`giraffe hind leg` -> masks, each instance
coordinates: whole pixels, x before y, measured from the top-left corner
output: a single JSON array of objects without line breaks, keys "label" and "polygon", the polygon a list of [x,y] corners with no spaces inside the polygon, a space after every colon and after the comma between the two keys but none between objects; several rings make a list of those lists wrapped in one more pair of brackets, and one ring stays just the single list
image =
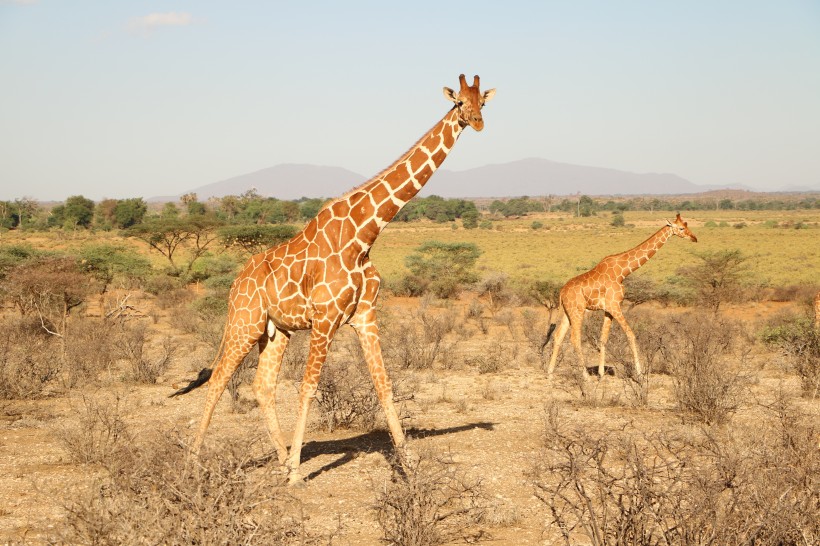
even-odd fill
[{"label": "giraffe hind leg", "polygon": [[227,331],[224,349],[221,357],[212,372],[208,384],[208,388],[202,418],[192,448],[193,453],[198,454],[203,443],[205,434],[217,404],[231,377],[261,335],[263,331],[248,331],[252,328],[245,327],[238,332]]},{"label": "giraffe hind leg", "polygon": [[575,315],[575,319],[570,319],[570,339],[575,351],[577,357],[581,366],[582,376],[582,380],[585,382],[589,381],[581,340],[582,335],[583,311]]},{"label": "giraffe hind leg", "polygon": [[623,314],[620,309],[613,309],[612,312],[613,317],[618,323],[624,332],[626,336],[633,354],[635,371],[636,377],[640,378],[642,375],[642,368],[635,335],[631,328],[628,324]]},{"label": "giraffe hind leg", "polygon": [[547,371],[548,380],[551,380],[560,350],[561,345],[570,326],[568,315],[564,314],[561,322],[557,329],[557,333],[555,334],[554,343]]}]

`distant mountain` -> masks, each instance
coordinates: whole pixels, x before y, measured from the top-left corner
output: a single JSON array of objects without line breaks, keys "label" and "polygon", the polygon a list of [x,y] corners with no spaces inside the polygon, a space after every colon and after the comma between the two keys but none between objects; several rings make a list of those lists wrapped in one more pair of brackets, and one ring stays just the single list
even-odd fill
[{"label": "distant mountain", "polygon": [[[634,173],[604,168],[581,166],[534,158],[502,163],[461,171],[439,170],[422,190],[421,195],[438,195],[444,197],[476,198],[551,195],[567,195],[579,193],[590,195],[666,195],[699,193],[710,190],[727,188],[749,189],[738,185],[712,186],[697,185],[675,174],[653,173]],[[238,195],[254,187],[260,195],[290,200],[302,197],[335,197],[364,182],[366,177],[342,168],[299,164],[284,164],[191,189],[201,200],[228,195]],[[180,196],[152,197],[150,201],[175,201]]]},{"label": "distant mountain", "polygon": [[457,172],[444,170],[434,176],[432,181],[422,190],[422,195],[436,194],[445,197],[491,197],[551,195],[567,195],[579,193],[589,195],[611,195],[686,194],[697,193],[716,188],[712,186],[699,186],[675,174],[635,173],[604,168],[581,166],[535,158],[529,158],[508,163],[491,165]]},{"label": "distant mountain", "polygon": [[[211,197],[222,197],[228,195],[238,195],[254,188],[261,195],[286,200],[292,200],[304,197],[333,197],[341,194],[365,181],[365,177],[343,168],[300,164],[283,164],[191,189],[183,193],[195,192],[200,200],[205,200]],[[163,196],[153,197],[148,201],[176,201],[182,194],[174,196]]]}]

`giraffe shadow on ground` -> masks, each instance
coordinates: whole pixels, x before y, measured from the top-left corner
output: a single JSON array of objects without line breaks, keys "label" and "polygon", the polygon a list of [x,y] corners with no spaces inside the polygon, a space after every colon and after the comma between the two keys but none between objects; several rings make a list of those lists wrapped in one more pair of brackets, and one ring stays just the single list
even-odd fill
[{"label": "giraffe shadow on ground", "polygon": [[[598,376],[598,365],[594,366],[586,366],[586,374],[593,376]],[[606,365],[604,369],[604,376],[615,376],[616,374],[615,367]]]},{"label": "giraffe shadow on ground", "polygon": [[[348,438],[336,440],[310,441],[304,445],[302,452],[302,463],[318,456],[337,454],[341,456],[316,470],[305,477],[305,482],[309,482],[321,474],[349,463],[361,455],[366,453],[379,452],[389,461],[393,460],[392,455],[394,448],[389,431],[385,430],[376,430]],[[476,422],[457,426],[438,429],[424,428],[410,428],[406,430],[408,438],[419,439],[458,433],[478,429],[490,431],[494,430],[496,424],[491,422]],[[276,464],[276,454],[272,453],[248,462],[247,467],[259,467],[271,464]]]}]

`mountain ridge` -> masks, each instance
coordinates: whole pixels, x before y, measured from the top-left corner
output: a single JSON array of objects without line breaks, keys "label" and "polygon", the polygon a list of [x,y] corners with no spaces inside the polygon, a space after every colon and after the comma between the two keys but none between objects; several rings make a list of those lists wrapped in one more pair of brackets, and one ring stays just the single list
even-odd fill
[{"label": "mountain ridge", "polygon": [[[505,163],[492,164],[460,171],[440,169],[420,192],[421,196],[437,195],[447,198],[476,198],[582,194],[591,195],[684,195],[724,189],[760,191],[741,184],[721,184],[699,185],[673,173],[637,173],[608,168],[583,166],[532,157]],[[368,179],[364,176],[341,167],[291,163],[285,163],[193,188],[178,195],[151,197],[150,202],[177,200],[181,194],[193,192],[202,200],[229,195],[237,195],[254,188],[261,195],[286,200],[303,198],[330,198],[339,196]],[[806,188],[805,191],[820,191],[816,189]]]}]

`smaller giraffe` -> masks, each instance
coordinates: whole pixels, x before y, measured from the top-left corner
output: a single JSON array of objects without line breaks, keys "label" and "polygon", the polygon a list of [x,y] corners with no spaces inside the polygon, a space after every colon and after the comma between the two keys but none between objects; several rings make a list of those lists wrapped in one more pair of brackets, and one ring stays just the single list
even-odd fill
[{"label": "smaller giraffe", "polygon": [[[636,375],[640,378],[642,371],[635,336],[622,313],[621,304],[624,298],[624,279],[649,260],[672,235],[698,242],[696,236],[689,230],[687,222],[683,221],[678,213],[674,221],[670,222],[645,241],[632,249],[622,253],[608,256],[592,269],[569,280],[560,291],[560,304],[564,312],[555,340],[547,372],[549,381],[552,376],[562,342],[571,326],[571,341],[577,356],[581,363],[584,381],[588,380],[581,342],[582,325],[585,312],[589,310],[603,310],[605,314],[600,339],[600,359],[597,374],[602,377],[605,371],[605,347],[609,336],[612,318],[616,320],[626,335],[633,354]],[[551,325],[546,339],[541,348],[542,352],[549,341],[555,326]]]},{"label": "smaller giraffe", "polygon": [[820,332],[820,291],[815,295],[814,302],[814,311],[815,315],[814,324],[814,328]]}]

